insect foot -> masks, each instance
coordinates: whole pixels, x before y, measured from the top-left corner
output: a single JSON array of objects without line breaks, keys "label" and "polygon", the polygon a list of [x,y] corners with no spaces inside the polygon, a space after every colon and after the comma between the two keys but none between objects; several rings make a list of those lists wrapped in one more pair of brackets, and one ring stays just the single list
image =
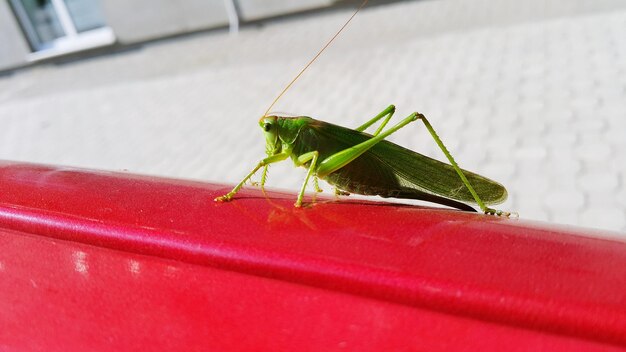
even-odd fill
[{"label": "insect foot", "polygon": [[348,196],[351,194],[348,192],[344,191],[337,188],[334,188],[334,195],[337,196]]},{"label": "insect foot", "polygon": [[228,194],[218,197],[215,198],[214,201],[219,202],[227,202],[231,200],[232,200],[232,195]]},{"label": "insect foot", "polygon": [[508,212],[500,210],[492,209],[493,208],[488,208],[483,212],[486,214],[490,215],[506,217],[507,218],[511,217],[515,218],[519,218],[519,214],[516,212]]}]

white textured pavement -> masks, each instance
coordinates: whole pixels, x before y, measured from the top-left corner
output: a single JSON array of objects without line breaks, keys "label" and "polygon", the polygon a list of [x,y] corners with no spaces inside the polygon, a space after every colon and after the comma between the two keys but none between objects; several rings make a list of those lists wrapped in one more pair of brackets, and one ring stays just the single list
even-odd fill
[{"label": "white textured pavement", "polygon": [[[521,217],[626,232],[626,0],[441,0],[398,3],[364,10],[339,39],[273,109],[355,127],[393,102],[398,108],[397,119],[417,110],[427,116],[461,166],[498,180],[509,189],[510,199],[499,208],[518,211]],[[277,21],[266,26],[245,28],[236,38],[219,31],[146,45],[139,49],[58,66],[42,65],[0,78],[0,159],[58,164],[235,183],[264,155],[264,141],[256,121],[283,86],[350,14],[339,11]],[[390,139],[410,148],[441,159],[442,155],[421,125],[403,129]],[[268,186],[297,190],[305,172],[286,163],[272,167]]]}]

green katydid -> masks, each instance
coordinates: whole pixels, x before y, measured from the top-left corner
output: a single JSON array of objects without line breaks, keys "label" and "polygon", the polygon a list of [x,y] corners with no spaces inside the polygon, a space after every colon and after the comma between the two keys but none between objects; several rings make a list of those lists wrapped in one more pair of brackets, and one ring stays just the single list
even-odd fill
[{"label": "green katydid", "polygon": [[[393,127],[383,130],[395,112],[393,104],[361,126],[351,129],[306,117],[290,117],[268,116],[268,112],[276,102],[341,32],[365,4],[366,0],[344,25],[277,97],[260,120],[259,124],[265,135],[267,157],[261,160],[251,172],[228,193],[214,200],[220,202],[229,201],[256,172],[263,168],[260,186],[265,186],[268,165],[291,158],[296,166],[303,166],[308,170],[294,206],[301,207],[308,182],[313,177],[315,190],[320,191],[316,179],[322,179],[335,186],[336,194],[351,193],[428,201],[468,211],[476,211],[465,202],[477,203],[484,213],[507,216],[511,214],[485,206],[503,202],[507,197],[507,191],[501,184],[480,175],[461,169],[450,154],[424,115],[414,112]],[[420,119],[451,164],[447,164],[412,151],[384,139],[408,124]],[[364,133],[365,129],[382,119],[381,123],[373,134]]]}]

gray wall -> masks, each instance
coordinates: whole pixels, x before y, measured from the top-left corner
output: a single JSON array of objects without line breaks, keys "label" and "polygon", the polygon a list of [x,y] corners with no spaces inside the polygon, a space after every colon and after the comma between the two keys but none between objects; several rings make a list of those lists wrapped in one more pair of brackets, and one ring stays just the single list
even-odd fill
[{"label": "gray wall", "polygon": [[186,0],[182,1],[162,0],[101,0],[107,23],[113,30],[120,43],[132,43],[174,34],[227,25],[228,21],[224,0]]},{"label": "gray wall", "polygon": [[336,1],[330,0],[300,0],[296,1],[274,0],[238,0],[237,2],[241,11],[241,15],[244,20],[252,20],[279,15],[311,9],[319,8],[331,5]]},{"label": "gray wall", "polygon": [[26,55],[31,51],[14,16],[9,6],[7,1],[0,1],[0,70],[7,69],[23,65],[26,61]]},{"label": "gray wall", "polygon": [[[129,44],[176,34],[229,25],[224,0],[183,0],[179,1],[167,0],[100,0],[107,24],[114,32],[118,42],[125,44]],[[22,66],[27,63],[26,58],[30,51],[28,44],[7,1],[0,0],[0,70]],[[300,0],[296,1],[278,0],[237,0],[241,12],[242,20],[252,20],[331,5],[334,0]]]}]

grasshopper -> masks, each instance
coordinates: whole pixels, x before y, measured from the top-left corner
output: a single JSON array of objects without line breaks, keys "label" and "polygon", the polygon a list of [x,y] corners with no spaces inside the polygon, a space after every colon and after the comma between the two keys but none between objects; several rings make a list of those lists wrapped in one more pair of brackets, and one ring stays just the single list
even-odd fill
[{"label": "grasshopper", "polygon": [[[219,202],[230,201],[249,179],[262,168],[261,188],[265,184],[268,165],[291,158],[296,167],[306,167],[308,171],[295,203],[295,207],[301,207],[308,182],[312,177],[316,191],[320,191],[317,180],[322,179],[334,186],[336,194],[356,194],[422,200],[469,211],[476,211],[469,203],[476,203],[484,213],[507,217],[512,214],[486,206],[502,203],[508,196],[504,186],[490,179],[460,168],[443,143],[425,116],[417,112],[412,113],[394,126],[384,129],[395,112],[395,106],[391,105],[359,127],[351,129],[304,116],[296,117],[287,117],[267,115],[271,108],[340,33],[367,2],[365,0],[343,26],[283,90],[268,108],[259,122],[265,136],[267,157],[263,159],[228,193],[214,199]],[[450,163],[446,164],[390,142],[385,138],[409,124],[418,120],[422,122]],[[381,120],[380,125],[371,135],[364,130]]]}]

